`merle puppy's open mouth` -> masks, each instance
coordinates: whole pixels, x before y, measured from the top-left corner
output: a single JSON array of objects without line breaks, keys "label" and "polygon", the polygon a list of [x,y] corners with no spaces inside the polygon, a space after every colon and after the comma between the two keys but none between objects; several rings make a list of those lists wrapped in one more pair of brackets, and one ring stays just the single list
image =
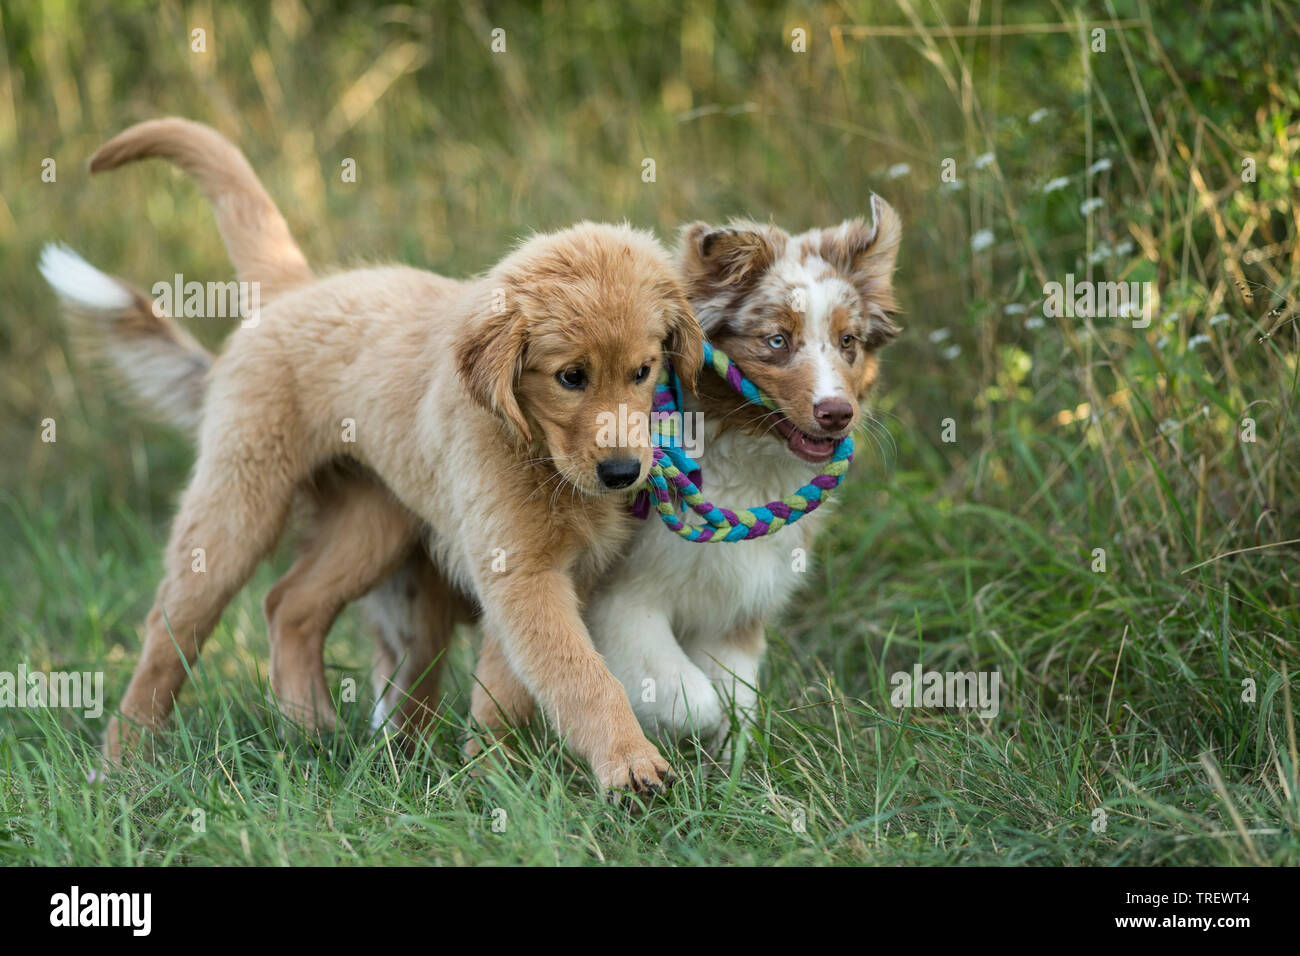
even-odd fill
[{"label": "merle puppy's open mouth", "polygon": [[773,427],[786,439],[787,448],[797,457],[811,463],[824,463],[833,456],[838,439],[834,437],[810,435],[800,430],[786,416],[780,416]]}]

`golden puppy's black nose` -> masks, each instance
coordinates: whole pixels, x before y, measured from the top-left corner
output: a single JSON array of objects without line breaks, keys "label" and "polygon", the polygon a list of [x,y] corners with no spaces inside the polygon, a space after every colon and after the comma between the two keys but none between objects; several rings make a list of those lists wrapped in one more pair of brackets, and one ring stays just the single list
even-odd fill
[{"label": "golden puppy's black nose", "polygon": [[631,486],[638,479],[640,472],[640,461],[635,458],[619,458],[617,459],[607,459],[598,463],[596,470],[597,476],[603,485],[610,489],[619,489]]}]

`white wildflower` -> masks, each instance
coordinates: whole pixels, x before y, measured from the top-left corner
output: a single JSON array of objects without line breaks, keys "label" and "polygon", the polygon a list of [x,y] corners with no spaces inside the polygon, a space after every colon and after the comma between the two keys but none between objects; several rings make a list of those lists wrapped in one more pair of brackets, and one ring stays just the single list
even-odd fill
[{"label": "white wildflower", "polygon": [[1104,241],[1098,243],[1091,253],[1087,257],[1089,263],[1094,264],[1099,262],[1109,257],[1113,254],[1113,249]]}]

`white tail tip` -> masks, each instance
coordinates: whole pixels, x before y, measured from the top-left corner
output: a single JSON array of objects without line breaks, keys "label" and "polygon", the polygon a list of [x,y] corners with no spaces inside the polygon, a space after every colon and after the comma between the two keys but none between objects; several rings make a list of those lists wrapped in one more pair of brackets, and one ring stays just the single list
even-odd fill
[{"label": "white tail tip", "polygon": [[71,304],[93,310],[115,310],[129,307],[132,302],[131,294],[120,282],[92,266],[66,245],[50,243],[43,248],[39,264],[39,271],[59,296]]}]

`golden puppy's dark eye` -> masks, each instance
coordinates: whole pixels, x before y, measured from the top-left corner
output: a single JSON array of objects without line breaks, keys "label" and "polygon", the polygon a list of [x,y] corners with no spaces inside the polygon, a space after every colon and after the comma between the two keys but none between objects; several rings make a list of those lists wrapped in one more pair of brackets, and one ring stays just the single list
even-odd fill
[{"label": "golden puppy's dark eye", "polygon": [[580,368],[569,368],[561,371],[556,375],[557,380],[564,388],[572,390],[580,390],[586,387],[587,381],[587,376],[584,370]]},{"label": "golden puppy's dark eye", "polygon": [[643,382],[648,378],[651,368],[649,364],[645,364],[636,372],[635,381],[638,385]]},{"label": "golden puppy's dark eye", "polygon": [[781,334],[774,334],[766,338],[766,343],[771,349],[782,350],[787,348],[787,340],[785,336]]}]

